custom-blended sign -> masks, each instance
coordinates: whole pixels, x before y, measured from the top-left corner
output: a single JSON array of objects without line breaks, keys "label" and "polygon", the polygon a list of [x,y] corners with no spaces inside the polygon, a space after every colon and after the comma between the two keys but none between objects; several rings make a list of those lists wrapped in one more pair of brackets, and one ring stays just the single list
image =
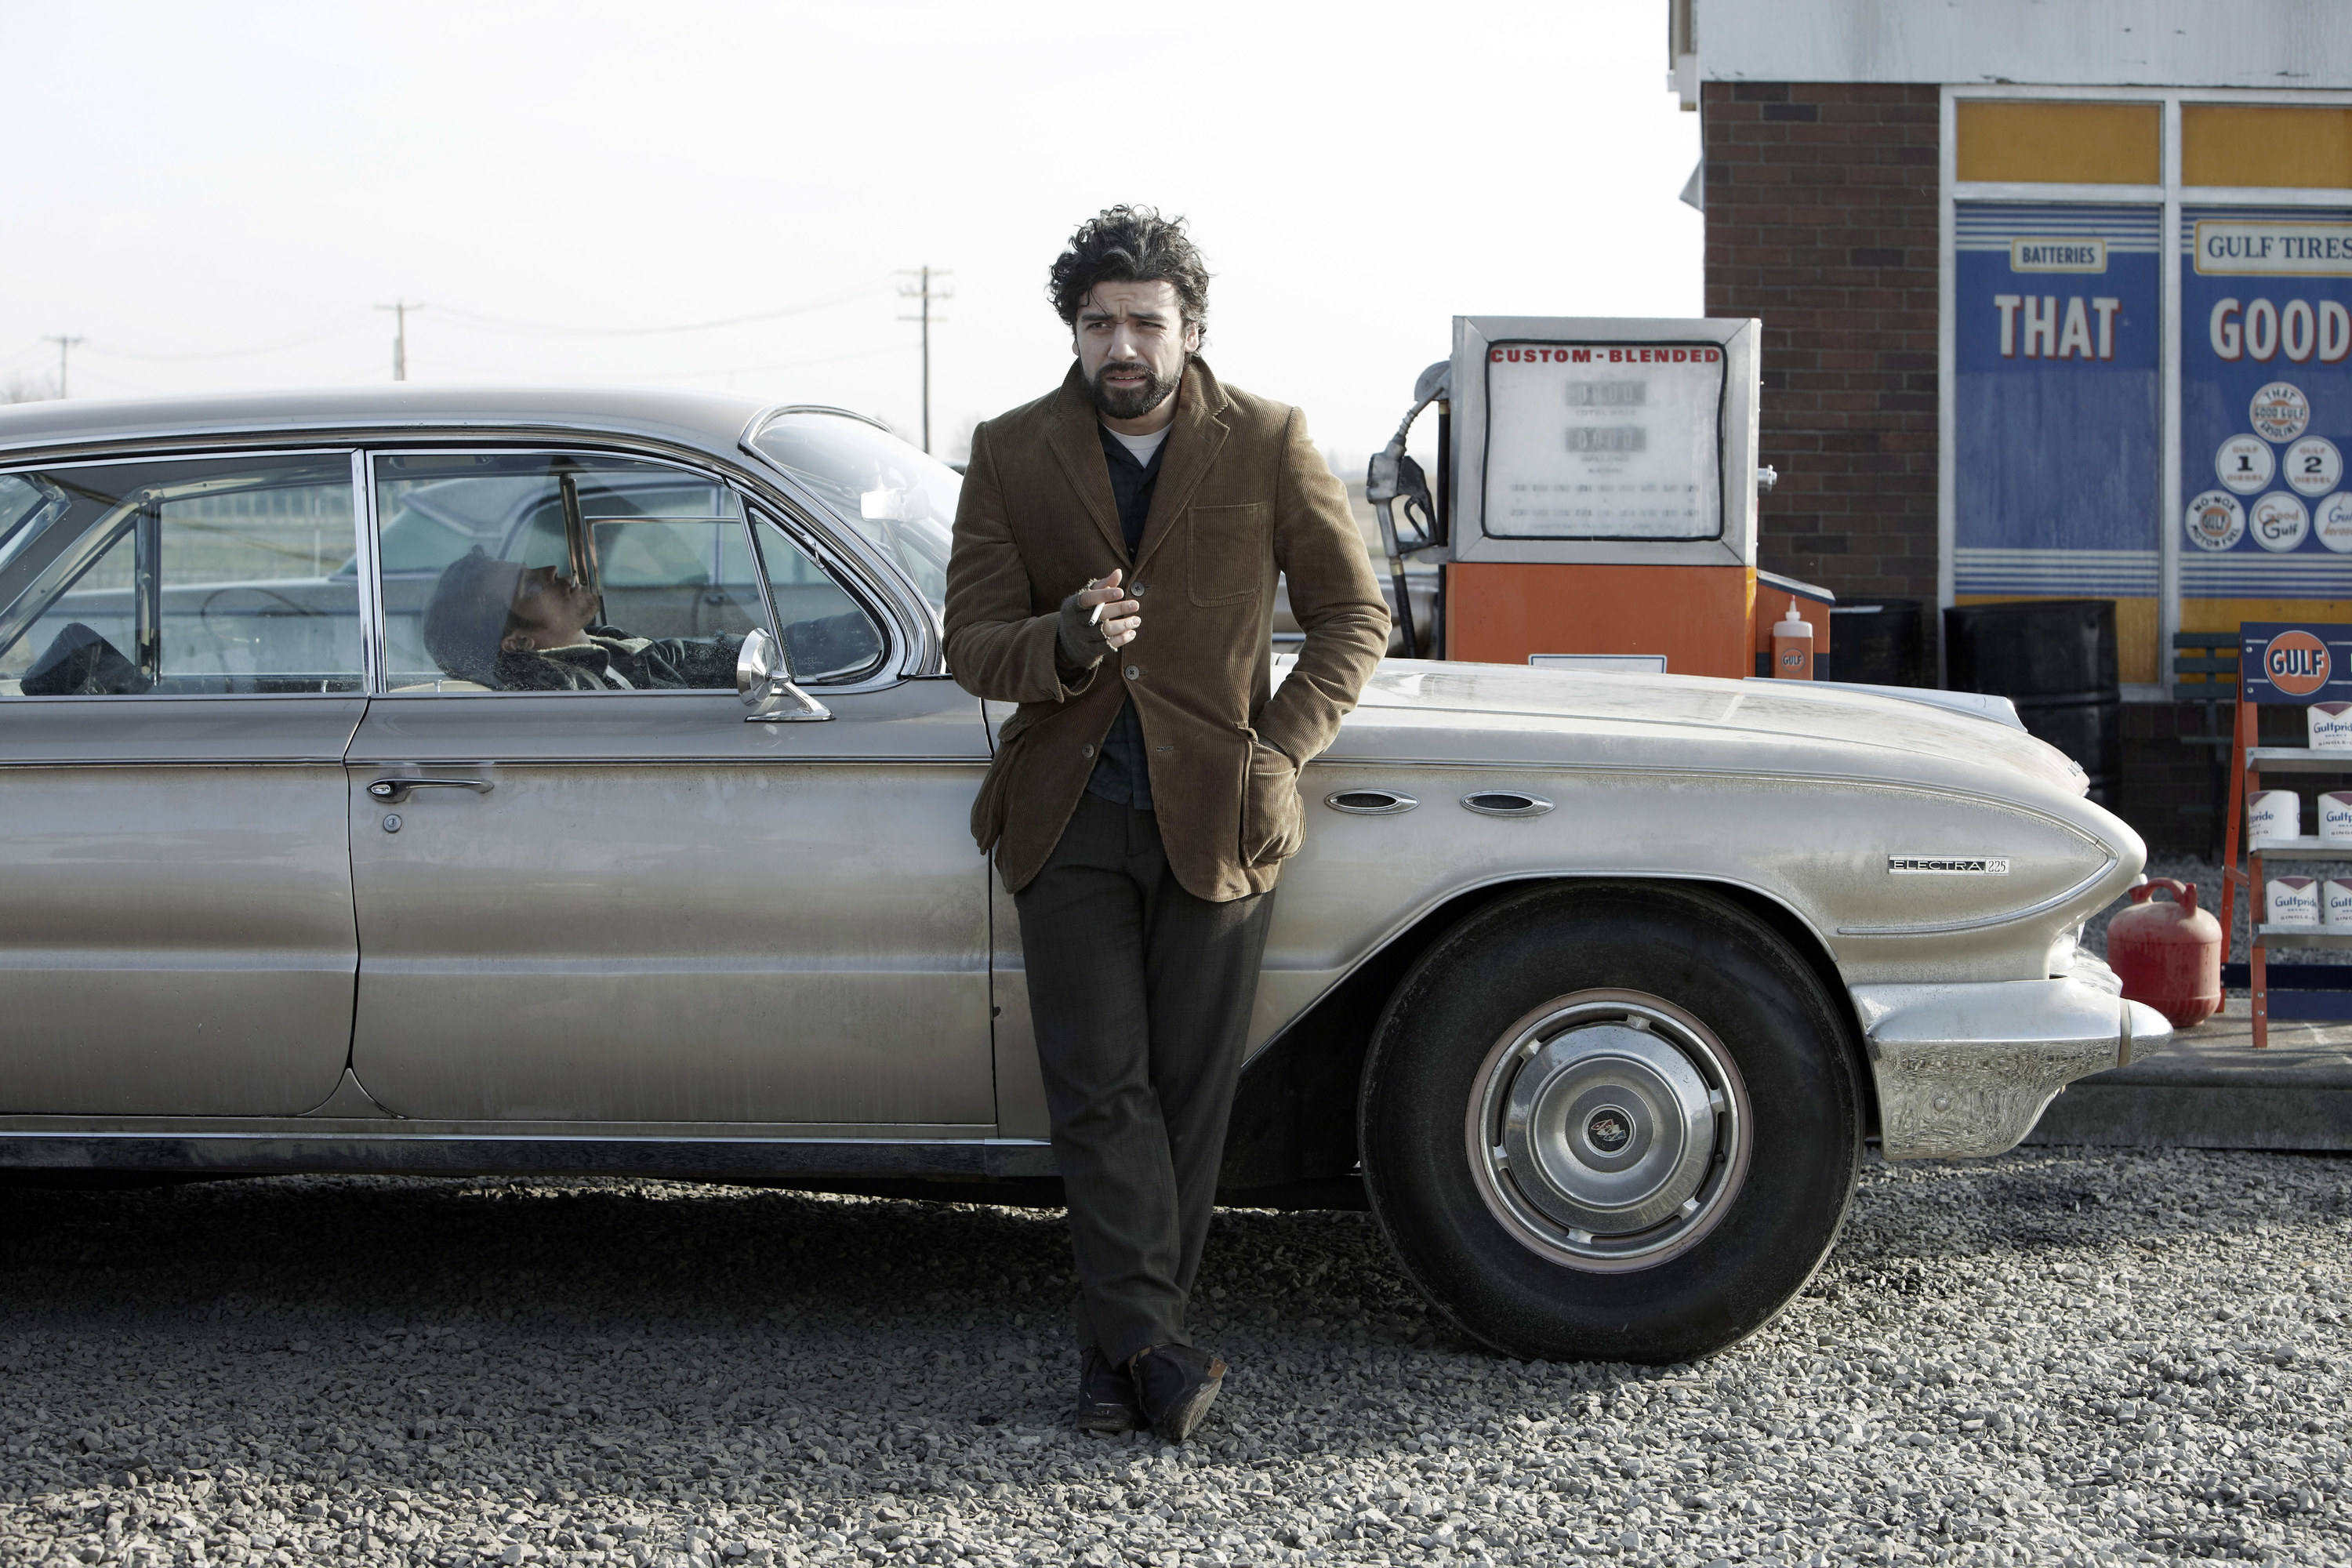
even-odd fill
[{"label": "custom-blended sign", "polygon": [[2249,700],[2258,703],[2305,705],[2324,701],[2352,701],[2352,625],[2320,623],[2245,623],[2240,627],[2242,689]]}]

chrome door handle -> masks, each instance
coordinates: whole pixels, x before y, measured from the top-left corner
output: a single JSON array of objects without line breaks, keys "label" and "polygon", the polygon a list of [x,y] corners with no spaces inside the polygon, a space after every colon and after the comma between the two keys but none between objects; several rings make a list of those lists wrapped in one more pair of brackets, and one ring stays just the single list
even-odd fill
[{"label": "chrome door handle", "polygon": [[1348,815],[1395,815],[1414,809],[1419,803],[1416,798],[1397,791],[1381,788],[1364,788],[1339,792],[1324,796],[1324,803],[1330,808]]},{"label": "chrome door handle", "polygon": [[494,789],[493,782],[484,780],[422,778],[388,778],[374,781],[367,786],[367,793],[381,803],[398,804],[405,801],[414,790],[421,788],[453,788],[468,790],[486,795]]},{"label": "chrome door handle", "polygon": [[1519,791],[1505,790],[1490,790],[1473,793],[1461,798],[1462,806],[1475,813],[1497,817],[1534,817],[1554,810],[1554,802]]}]

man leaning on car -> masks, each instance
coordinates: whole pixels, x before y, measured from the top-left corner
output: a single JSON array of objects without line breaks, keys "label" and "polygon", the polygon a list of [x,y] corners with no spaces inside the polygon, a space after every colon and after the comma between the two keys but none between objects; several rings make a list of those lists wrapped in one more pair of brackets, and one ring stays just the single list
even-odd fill
[{"label": "man leaning on car", "polygon": [[[944,615],[949,665],[963,688],[982,698],[1016,703],[972,812],[973,834],[1016,899],[1038,1049],[1079,1279],[1080,1426],[1109,1435],[1148,1425],[1170,1441],[1188,1437],[1215,1396],[1226,1364],[1188,1341],[1184,1318],[1203,1245],[1279,870],[1304,836],[1298,770],[1330,742],[1388,643],[1388,616],[1342,489],[1313,446],[1298,411],[1221,383],[1201,358],[1208,274],[1181,222],[1121,205],[1082,225],[1050,270],[1049,296],[1072,334],[1076,361],[1057,391],[978,426],[956,521]],[[1270,694],[1271,616],[1279,573],[1306,641],[1278,693]]]}]

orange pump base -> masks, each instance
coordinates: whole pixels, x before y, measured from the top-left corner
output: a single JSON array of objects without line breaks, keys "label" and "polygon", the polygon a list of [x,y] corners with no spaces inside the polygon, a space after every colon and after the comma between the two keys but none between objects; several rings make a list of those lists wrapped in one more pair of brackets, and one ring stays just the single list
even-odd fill
[{"label": "orange pump base", "polygon": [[[1738,679],[1759,674],[1758,654],[1769,648],[1770,625],[1785,612],[1787,594],[1777,585],[1768,585],[1766,604],[1759,605],[1758,571],[1738,566],[1455,563],[1446,564],[1446,656],[1448,659],[1525,665],[1533,654],[1655,654],[1665,658],[1667,673]],[[1800,593],[1801,613],[1811,623],[1817,660],[1829,652],[1827,605],[1809,594]]]}]

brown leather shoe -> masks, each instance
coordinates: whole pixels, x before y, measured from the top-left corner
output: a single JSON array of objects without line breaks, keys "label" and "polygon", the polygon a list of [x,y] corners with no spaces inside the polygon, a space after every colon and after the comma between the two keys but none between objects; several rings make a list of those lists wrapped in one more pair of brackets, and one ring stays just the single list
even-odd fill
[{"label": "brown leather shoe", "polygon": [[1117,1436],[1136,1430],[1146,1425],[1138,1405],[1135,1382],[1127,1372],[1112,1363],[1097,1346],[1087,1346],[1083,1350],[1076,1424],[1080,1430],[1105,1436]]},{"label": "brown leather shoe", "polygon": [[1184,1442],[1199,1426],[1218,1393],[1228,1366],[1221,1358],[1192,1346],[1173,1343],[1147,1348],[1129,1362],[1138,1403],[1154,1432],[1168,1442]]}]

